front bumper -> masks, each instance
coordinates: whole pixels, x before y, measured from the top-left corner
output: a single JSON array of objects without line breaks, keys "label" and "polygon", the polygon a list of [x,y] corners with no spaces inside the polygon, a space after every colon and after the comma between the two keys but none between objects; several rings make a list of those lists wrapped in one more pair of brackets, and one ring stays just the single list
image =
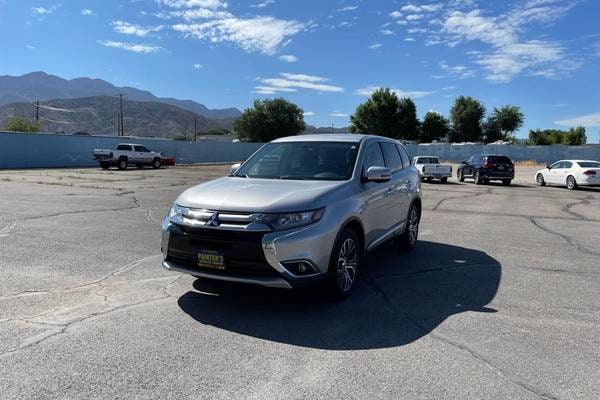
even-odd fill
[{"label": "front bumper", "polygon": [[[320,222],[292,230],[273,232],[264,232],[210,228],[191,228],[170,223],[166,217],[163,223],[161,249],[163,256],[163,267],[169,270],[217,280],[245,283],[278,288],[293,288],[313,285],[326,277],[331,253],[337,233],[338,223],[327,218],[334,218],[325,214]],[[222,271],[197,267],[197,256],[199,248],[217,250],[224,253],[226,269]],[[303,274],[293,273],[289,265],[297,262],[304,262],[313,268]]]}]

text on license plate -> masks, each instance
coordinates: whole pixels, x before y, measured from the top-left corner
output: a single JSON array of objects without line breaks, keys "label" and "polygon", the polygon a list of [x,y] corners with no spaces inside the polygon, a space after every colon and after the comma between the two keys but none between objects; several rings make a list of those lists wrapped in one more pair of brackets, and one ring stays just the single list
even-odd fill
[{"label": "text on license plate", "polygon": [[224,255],[222,252],[214,250],[209,250],[201,249],[198,254],[198,267],[214,269],[221,270],[225,270],[225,260]]}]

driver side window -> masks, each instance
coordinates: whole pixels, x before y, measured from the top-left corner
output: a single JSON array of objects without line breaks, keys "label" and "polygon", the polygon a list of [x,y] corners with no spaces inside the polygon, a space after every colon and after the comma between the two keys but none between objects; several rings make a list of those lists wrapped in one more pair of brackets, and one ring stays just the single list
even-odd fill
[{"label": "driver side window", "polygon": [[377,143],[371,143],[368,147],[365,154],[365,160],[363,164],[363,169],[365,173],[371,166],[385,167],[385,163],[380,145]]}]

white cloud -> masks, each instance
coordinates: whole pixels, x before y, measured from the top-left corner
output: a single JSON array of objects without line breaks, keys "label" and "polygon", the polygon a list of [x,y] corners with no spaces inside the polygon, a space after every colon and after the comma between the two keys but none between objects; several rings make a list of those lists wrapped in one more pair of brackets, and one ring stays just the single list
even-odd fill
[{"label": "white cloud", "polygon": [[432,4],[417,5],[409,4],[405,6],[404,5],[400,10],[408,13],[432,13],[441,10],[443,6],[443,4],[439,3],[430,3]]},{"label": "white cloud", "polygon": [[351,5],[353,6],[349,6],[343,7],[338,9],[338,11],[343,12],[356,10],[359,7],[355,5]]},{"label": "white cloud", "polygon": [[198,63],[194,63],[196,64],[193,64],[193,68],[198,69],[204,68],[203,67],[203,65]]},{"label": "white cloud", "polygon": [[349,117],[349,114],[341,112],[336,110],[330,113],[329,116],[339,118]]},{"label": "white cloud", "polygon": [[82,9],[81,11],[81,15],[87,16],[91,16],[95,14],[94,13],[93,10],[89,9]]},{"label": "white cloud", "polygon": [[314,116],[315,114],[314,112],[310,111],[306,111],[305,113],[304,111],[304,116],[306,117],[310,116]]},{"label": "white cloud", "polygon": [[118,20],[120,21],[113,21],[112,24],[115,31],[122,34],[130,35],[134,35],[140,37],[144,37],[153,32],[157,32],[165,28],[162,25],[153,27],[145,27],[138,25]]},{"label": "white cloud", "polygon": [[403,40],[406,42],[415,42],[416,40],[414,38],[410,37],[407,37]]},{"label": "white cloud", "polygon": [[486,79],[496,82],[507,82],[521,74],[527,74],[535,76],[557,77],[577,68],[582,64],[577,60],[571,60],[565,63],[566,56],[565,49],[560,43],[547,40],[524,40],[520,38],[524,29],[529,27],[534,22],[549,23],[561,17],[574,6],[574,2],[557,4],[555,0],[531,0],[502,15],[494,17],[486,15],[482,10],[476,9],[468,11],[453,11],[448,14],[442,24],[441,32],[449,35],[445,40],[435,35],[429,38],[426,45],[445,43],[452,48],[463,42],[477,41],[490,46],[489,50],[474,54],[470,54],[474,62],[484,68],[487,72]]},{"label": "white cloud", "polygon": [[394,35],[395,35],[395,32],[389,29],[384,29],[380,31],[383,35],[389,35],[387,36]]},{"label": "white cloud", "polygon": [[390,13],[389,16],[395,19],[401,18],[403,14],[399,11],[394,11]]},{"label": "white cloud", "polygon": [[553,122],[558,125],[565,126],[569,126],[574,127],[572,126],[595,127],[600,127],[600,112],[596,112],[591,114],[578,116],[571,118],[557,121]]},{"label": "white cloud", "polygon": [[[259,79],[262,85],[254,87],[258,92],[258,90],[274,92],[290,92],[295,91],[298,89],[307,89],[322,92],[342,92],[345,90],[341,87],[335,86],[325,83],[330,79],[322,77],[303,74],[280,73],[280,76],[275,78],[263,78]],[[274,93],[265,93],[269,95]]]},{"label": "white cloud", "polygon": [[299,61],[298,57],[297,57],[293,55],[286,54],[279,56],[279,58],[280,60],[285,62],[292,63]]},{"label": "white cloud", "polygon": [[27,44],[29,45],[26,45],[26,48],[29,50],[36,50],[37,48],[35,46],[31,45]]},{"label": "white cloud", "polygon": [[424,17],[423,14],[410,14],[412,15],[407,15],[406,18],[407,21],[416,21],[422,19]]},{"label": "white cloud", "polygon": [[255,93],[263,94],[267,94],[271,95],[276,94],[279,92],[295,92],[298,90],[291,88],[282,88],[267,86],[262,86],[260,85],[255,87]]},{"label": "white cloud", "polygon": [[[458,65],[452,66],[448,65],[444,60],[439,63],[440,68],[448,74],[451,78],[466,79],[472,77],[476,74],[474,71],[468,67],[464,65]],[[443,76],[438,77],[442,78]]]},{"label": "white cloud", "polygon": [[205,8],[210,9],[227,8],[227,2],[219,0],[157,0],[158,2],[173,8]]},{"label": "white cloud", "polygon": [[45,15],[53,13],[57,9],[57,5],[53,5],[49,7],[41,7],[43,6],[36,7],[32,7],[31,10],[33,14],[40,15]]},{"label": "white cloud", "polygon": [[232,42],[247,52],[260,52],[270,55],[274,54],[278,48],[286,43],[290,37],[304,30],[305,26],[299,22],[282,20],[271,17],[259,17],[261,16],[248,19],[233,18],[217,19],[202,23],[188,24],[177,24],[173,26],[173,29],[193,38],[207,40],[213,43]]},{"label": "white cloud", "polygon": [[117,48],[133,52],[140,53],[154,53],[158,52],[163,49],[159,46],[155,46],[140,44],[120,42],[118,41],[111,41],[108,40],[104,41],[99,41],[100,44],[106,47]]},{"label": "white cloud", "polygon": [[[422,98],[430,95],[436,92],[432,91],[407,91],[399,89],[389,89],[393,92],[399,97]],[[381,86],[371,85],[370,86],[356,90],[355,93],[356,95],[365,96],[371,96],[375,90],[382,88]]]},{"label": "white cloud", "polygon": [[251,5],[250,4],[250,8],[264,8],[274,3],[276,1],[272,0],[267,0],[260,3]]},{"label": "white cloud", "polygon": [[374,50],[382,47],[384,45],[381,43],[375,43],[371,45],[368,48],[372,50]]}]

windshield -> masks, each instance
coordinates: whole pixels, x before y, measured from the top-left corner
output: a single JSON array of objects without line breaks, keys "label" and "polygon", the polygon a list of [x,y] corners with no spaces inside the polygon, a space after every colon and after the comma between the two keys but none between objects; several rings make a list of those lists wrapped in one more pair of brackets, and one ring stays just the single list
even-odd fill
[{"label": "windshield", "polygon": [[583,168],[600,168],[600,162],[591,161],[587,161],[585,162],[578,162],[579,166]]},{"label": "windshield", "polygon": [[235,172],[234,176],[269,179],[314,180],[347,180],[352,176],[359,145],[358,143],[335,142],[286,142],[284,143],[271,143],[264,146],[239,169]]}]

